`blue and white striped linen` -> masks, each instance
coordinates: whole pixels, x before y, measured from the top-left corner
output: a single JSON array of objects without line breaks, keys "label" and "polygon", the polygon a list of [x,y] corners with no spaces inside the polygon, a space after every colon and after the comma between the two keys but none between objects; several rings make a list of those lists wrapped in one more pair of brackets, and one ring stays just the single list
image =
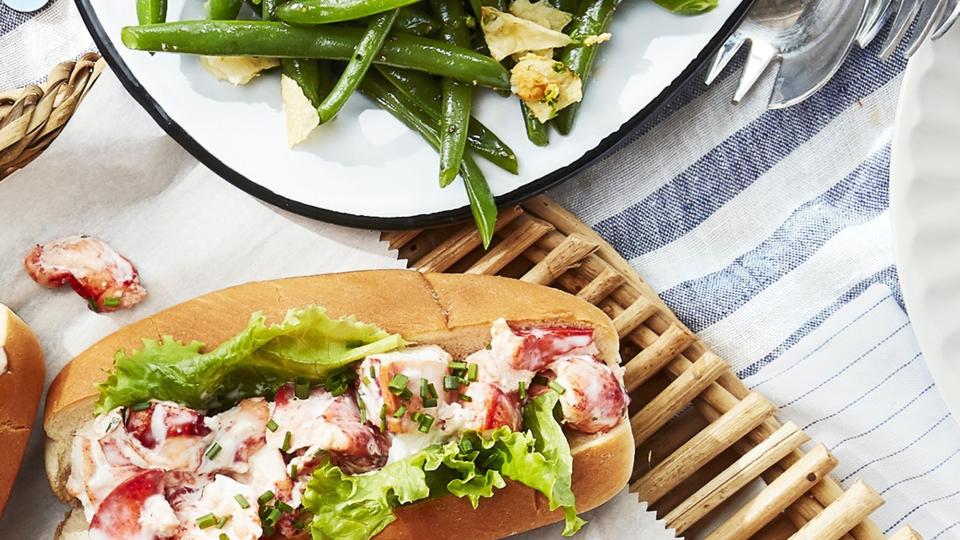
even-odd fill
[{"label": "blue and white striped linen", "polygon": [[785,110],[766,111],[772,78],[737,106],[730,103],[738,78],[734,72],[708,90],[698,83],[687,86],[655,120],[610,155],[551,193],[616,247],[686,323],[756,388],[781,405],[780,416],[804,427],[816,441],[823,441],[839,458],[838,479],[863,478],[888,500],[875,518],[888,533],[908,523],[929,538],[960,538],[960,429],[943,404],[924,365],[900,298],[890,232],[888,191],[891,133],[905,60],[900,53],[887,63],[877,60],[877,45],[867,51],[857,50],[827,87],[806,102]]},{"label": "blue and white striped linen", "polygon": [[960,538],[960,428],[950,415],[927,370],[909,320],[888,286],[876,283],[825,320],[814,332],[744,381],[750,388],[761,392],[779,406],[779,415],[801,426],[814,440],[823,443],[840,461],[832,475],[845,484],[862,478],[879,492],[887,503],[872,516],[886,535],[909,523],[926,539]]}]

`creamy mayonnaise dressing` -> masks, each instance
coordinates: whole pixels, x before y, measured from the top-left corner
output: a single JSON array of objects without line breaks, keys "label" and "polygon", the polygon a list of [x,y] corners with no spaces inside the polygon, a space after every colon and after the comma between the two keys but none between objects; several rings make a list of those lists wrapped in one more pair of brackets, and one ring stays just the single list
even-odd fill
[{"label": "creamy mayonnaise dressing", "polygon": [[[230,409],[208,418],[174,403],[153,402],[138,412],[117,408],[81,426],[73,442],[67,490],[80,501],[88,520],[110,521],[97,512],[108,495],[114,507],[116,486],[144,471],[164,471],[165,496],[154,495],[142,502],[140,531],[150,538],[218,539],[222,533],[235,540],[258,538],[264,531],[257,498],[269,491],[272,506],[278,501],[297,509],[311,472],[327,456],[349,474],[360,474],[406,458],[430,446],[452,440],[467,431],[482,431],[504,426],[521,429],[519,387],[529,389],[538,374],[546,375],[568,389],[559,399],[568,426],[590,433],[610,428],[623,418],[627,398],[614,372],[596,358],[592,335],[581,330],[545,329],[513,330],[502,318],[491,325],[491,346],[467,356],[461,365],[477,364],[475,377],[451,366],[452,357],[439,346],[417,346],[369,357],[358,364],[357,390],[336,397],[318,387],[298,399],[291,384],[283,388],[272,402],[262,398],[246,398]],[[217,526],[201,528],[196,520],[209,521],[210,514],[218,518]],[[454,377],[454,388],[444,389],[445,378]],[[425,426],[421,419],[427,414],[432,421]],[[405,377],[406,388],[396,387]],[[249,504],[243,509],[238,496]]]}]

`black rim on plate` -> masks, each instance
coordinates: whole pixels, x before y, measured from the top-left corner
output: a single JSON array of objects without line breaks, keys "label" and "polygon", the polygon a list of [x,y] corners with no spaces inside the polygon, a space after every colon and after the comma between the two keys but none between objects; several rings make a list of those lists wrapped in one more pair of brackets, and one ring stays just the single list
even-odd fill
[{"label": "black rim on plate", "polygon": [[[318,220],[358,228],[392,230],[440,226],[466,221],[472,217],[468,206],[428,214],[400,217],[379,217],[348,214],[312,206],[280,195],[256,183],[234,170],[208,151],[165,112],[140,83],[120,57],[99,21],[90,0],[76,0],[81,17],[101,53],[124,87],[134,98],[169,135],[198,160],[228,182],[255,197],[283,209]],[[497,205],[501,208],[519,203],[541,193],[566,180],[585,167],[614,150],[619,142],[640,126],[668,101],[693,75],[699,71],[739,25],[755,0],[743,0],[696,58],[653,100],[616,130],[601,140],[599,144],[568,165],[496,198]]]}]

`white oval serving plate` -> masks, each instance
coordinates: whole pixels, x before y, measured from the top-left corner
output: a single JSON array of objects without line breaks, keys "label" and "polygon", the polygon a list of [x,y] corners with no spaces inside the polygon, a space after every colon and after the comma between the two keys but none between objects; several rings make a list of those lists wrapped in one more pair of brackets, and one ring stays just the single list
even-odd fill
[{"label": "white oval serving plate", "polygon": [[910,62],[902,88],[892,152],[891,175],[891,206],[898,270],[905,303],[927,363],[938,388],[956,418],[960,418],[960,253],[960,54],[960,31],[953,31],[939,40],[925,44]]},{"label": "white oval serving plate", "polygon": [[[362,96],[354,96],[334,121],[317,129],[304,144],[288,149],[277,74],[273,72],[239,88],[216,80],[202,68],[196,56],[128,51],[119,40],[122,27],[136,23],[135,1],[77,0],[80,12],[97,45],[127,89],[172,137],[217,174],[258,198],[304,215],[347,225],[377,228],[404,228],[448,223],[469,217],[464,189],[459,181],[444,190],[437,186],[437,154],[417,135]],[[626,0],[620,5],[611,28],[614,38],[604,45],[571,136],[552,135],[551,145],[540,149],[527,141],[518,102],[485,90],[475,102],[476,116],[512,147],[520,159],[520,174],[514,176],[478,159],[499,205],[512,204],[546,189],[602,155],[660,106],[720,45],[743,16],[752,0],[721,0],[718,9],[694,18],[671,14],[649,0]],[[199,0],[169,0],[168,20],[203,19],[203,5]]]}]

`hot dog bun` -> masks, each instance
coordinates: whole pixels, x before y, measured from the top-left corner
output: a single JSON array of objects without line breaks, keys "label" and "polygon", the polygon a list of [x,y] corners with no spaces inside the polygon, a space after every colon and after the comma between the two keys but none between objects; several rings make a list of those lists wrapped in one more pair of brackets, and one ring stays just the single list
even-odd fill
[{"label": "hot dog bun", "polygon": [[[65,367],[50,386],[43,423],[47,435],[46,464],[51,486],[62,500],[70,501],[65,486],[69,471],[69,447],[75,428],[91,417],[97,394],[95,386],[112,366],[115,350],[138,348],[142,338],[170,335],[182,341],[200,340],[210,348],[243,330],[253,311],[263,311],[271,321],[279,321],[288,309],[313,304],[324,306],[333,317],[351,315],[419,343],[440,345],[456,357],[483,348],[489,341],[490,322],[501,317],[514,322],[552,323],[593,328],[601,355],[612,367],[619,364],[619,342],[614,326],[601,310],[571,295],[552,289],[501,277],[417,273],[413,271],[371,271],[305,277],[253,283],[214,292],[179,305],[131,325],[99,341]],[[378,538],[435,538],[448,536],[444,531],[470,531],[470,538],[497,538],[521,532],[563,519],[559,511],[549,512],[544,498],[525,486],[511,483],[474,511],[467,501],[449,496],[397,508],[397,518]],[[632,468],[634,447],[627,420],[611,431],[595,435],[570,434],[574,462],[574,488],[579,512],[589,510],[609,500],[625,486]],[[74,512],[68,530],[85,530],[75,523],[83,518],[82,512]]]},{"label": "hot dog bun", "polygon": [[0,449],[0,502],[0,513],[5,506],[16,478],[38,407],[44,383],[44,356],[37,338],[27,325],[8,308],[0,303],[0,366],[6,363],[6,368],[0,372]]}]

